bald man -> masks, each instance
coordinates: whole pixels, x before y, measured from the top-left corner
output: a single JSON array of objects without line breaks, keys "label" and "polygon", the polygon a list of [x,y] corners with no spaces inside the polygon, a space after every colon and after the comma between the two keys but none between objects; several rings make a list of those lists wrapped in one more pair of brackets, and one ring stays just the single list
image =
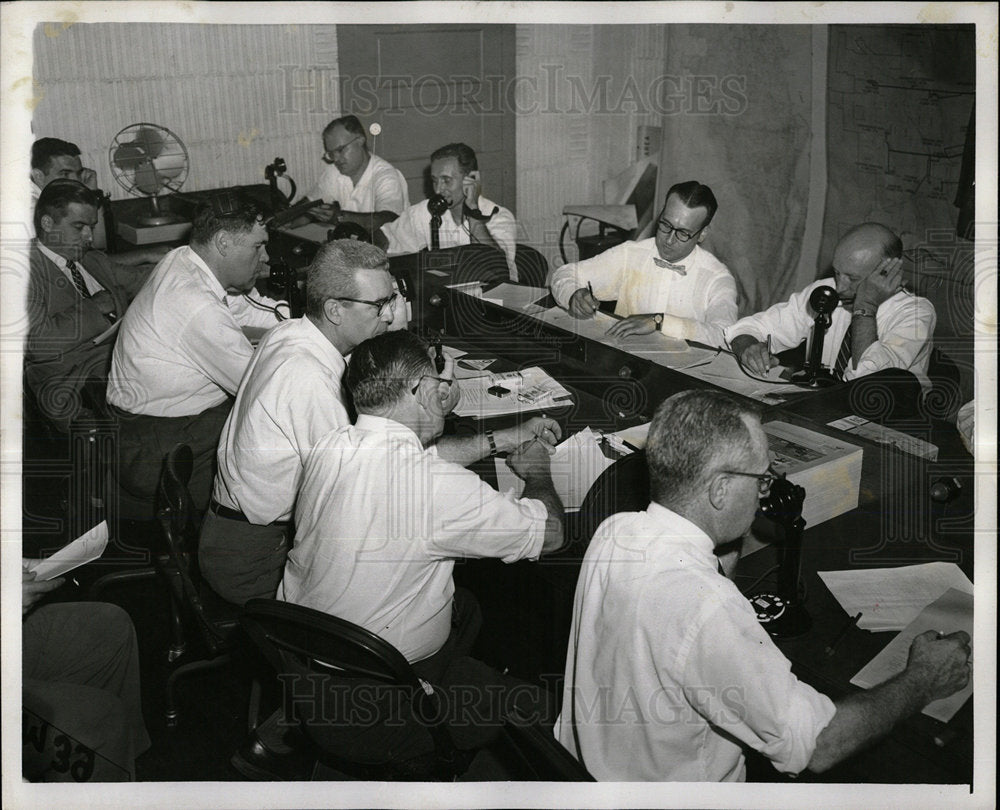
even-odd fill
[{"label": "bald man", "polygon": [[[840,298],[825,339],[822,363],[845,382],[888,368],[908,370],[916,377],[926,392],[930,387],[927,371],[936,319],[935,308],[927,299],[911,294],[902,288],[902,243],[898,236],[885,226],[875,223],[865,223],[850,229],[836,245],[833,260],[834,284]],[[811,292],[819,286],[831,286],[831,279],[827,278],[814,282],[788,300],[740,320],[725,330],[726,340],[741,363],[750,373],[763,374],[779,362],[773,353],[797,347],[808,336],[816,318],[808,303]]]}]

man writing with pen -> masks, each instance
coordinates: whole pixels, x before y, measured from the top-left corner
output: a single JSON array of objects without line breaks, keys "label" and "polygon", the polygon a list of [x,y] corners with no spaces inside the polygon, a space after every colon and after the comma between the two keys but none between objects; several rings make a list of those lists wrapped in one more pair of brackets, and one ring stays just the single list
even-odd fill
[{"label": "man writing with pen", "polygon": [[[481,620],[474,598],[453,585],[452,572],[456,557],[496,557],[510,563],[558,550],[563,542],[562,505],[550,475],[550,446],[541,432],[527,433],[527,440],[510,452],[506,463],[526,482],[522,498],[499,493],[472,472],[444,458],[444,448],[435,448],[448,414],[460,398],[450,357],[439,373],[426,343],[408,331],[393,331],[372,338],[355,347],[344,376],[358,414],[356,423],[327,434],[314,448],[306,462],[295,509],[295,539],[277,598],[327,612],[367,628],[395,646],[408,659],[419,677],[438,687],[443,712],[454,713],[446,724],[458,748],[479,747],[499,731],[503,710],[517,704],[523,711],[544,713],[542,690],[519,683],[468,657]],[[319,710],[336,702],[317,693],[343,688],[342,680],[332,675],[321,679],[307,697],[310,735],[334,745],[350,745],[355,756],[382,756],[392,750],[394,759],[416,761],[433,750],[432,738],[420,722],[407,722],[408,712],[394,715],[405,722],[384,723],[375,721],[347,723]]]},{"label": "man writing with pen", "polygon": [[660,331],[664,334],[713,346],[723,346],[723,330],[735,322],[737,315],[737,293],[735,280],[725,265],[701,246],[718,206],[710,188],[694,180],[671,186],[659,216],[655,236],[638,242],[626,242],[588,260],[564,265],[552,273],[550,287],[556,302],[578,318],[593,318],[602,301],[617,300],[615,314],[621,319],[608,330],[609,335],[624,338]]},{"label": "man writing with pen", "polygon": [[[840,379],[848,381],[889,367],[911,371],[926,391],[930,386],[927,372],[936,320],[934,305],[926,299],[912,294],[902,288],[902,243],[898,236],[885,226],[875,223],[864,223],[850,229],[836,245],[833,257],[833,282],[840,300],[831,317],[823,348],[822,363]],[[815,281],[800,292],[762,312],[741,319],[726,330],[725,335],[728,343],[744,368],[752,374],[763,375],[779,363],[773,352],[794,348],[811,333],[815,316],[807,302],[816,287],[832,284],[829,278]]]}]

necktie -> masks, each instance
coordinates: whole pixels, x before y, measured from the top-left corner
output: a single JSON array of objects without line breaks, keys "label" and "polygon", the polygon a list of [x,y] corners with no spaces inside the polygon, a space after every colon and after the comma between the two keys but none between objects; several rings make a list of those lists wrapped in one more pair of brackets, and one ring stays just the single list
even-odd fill
[{"label": "necktie", "polygon": [[653,256],[653,261],[656,266],[663,268],[668,268],[678,273],[679,275],[686,276],[686,272],[685,265],[681,264],[673,264],[665,260]]},{"label": "necktie", "polygon": [[81,273],[76,263],[72,260],[67,260],[67,267],[71,275],[74,285],[83,299],[89,299],[91,296]]},{"label": "necktie", "polygon": [[840,380],[843,380],[845,371],[852,354],[852,335],[853,321],[848,327],[841,344],[836,359],[833,372],[835,377]]}]

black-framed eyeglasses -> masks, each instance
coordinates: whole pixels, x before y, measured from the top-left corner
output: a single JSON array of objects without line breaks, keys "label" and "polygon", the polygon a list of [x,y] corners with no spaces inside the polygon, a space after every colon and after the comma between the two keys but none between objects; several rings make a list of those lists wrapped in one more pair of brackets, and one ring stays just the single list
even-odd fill
[{"label": "black-framed eyeglasses", "polygon": [[770,465],[766,472],[762,474],[731,470],[722,470],[723,474],[736,475],[755,478],[757,479],[759,493],[763,495],[767,494],[770,490],[775,481],[782,477]]},{"label": "black-framed eyeglasses", "polygon": [[657,225],[657,232],[668,238],[671,233],[675,236],[677,240],[683,243],[687,242],[699,234],[706,226],[700,228],[693,232],[676,228],[667,220],[660,219]]},{"label": "black-framed eyeglasses", "polygon": [[334,300],[347,301],[355,303],[364,304],[376,307],[378,317],[383,317],[388,310],[392,307],[398,295],[397,292],[383,299],[374,300],[359,299],[341,296],[333,298]]},{"label": "black-framed eyeglasses", "polygon": [[454,378],[445,378],[432,375],[421,375],[420,379],[416,385],[411,389],[411,393],[415,395],[419,387],[421,381],[426,378],[433,379],[441,383],[448,384],[449,388],[454,384],[455,380]]},{"label": "black-framed eyeglasses", "polygon": [[325,150],[322,157],[328,162],[332,162],[338,157],[342,156],[350,145],[362,139],[363,135],[358,135],[353,138],[344,144],[331,150]]}]

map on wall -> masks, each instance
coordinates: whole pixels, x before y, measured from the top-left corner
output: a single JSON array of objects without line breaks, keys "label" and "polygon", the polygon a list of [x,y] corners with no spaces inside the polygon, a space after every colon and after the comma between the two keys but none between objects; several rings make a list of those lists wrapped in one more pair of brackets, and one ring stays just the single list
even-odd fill
[{"label": "map on wall", "polygon": [[966,131],[975,100],[975,43],[973,26],[882,25],[830,27],[828,90],[828,201],[821,262],[827,267],[834,243],[847,228],[865,219],[882,222],[901,234],[906,250],[920,250],[927,259],[934,255],[944,264],[953,247],[958,210],[954,204],[958,189]]}]

